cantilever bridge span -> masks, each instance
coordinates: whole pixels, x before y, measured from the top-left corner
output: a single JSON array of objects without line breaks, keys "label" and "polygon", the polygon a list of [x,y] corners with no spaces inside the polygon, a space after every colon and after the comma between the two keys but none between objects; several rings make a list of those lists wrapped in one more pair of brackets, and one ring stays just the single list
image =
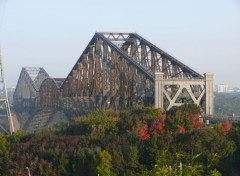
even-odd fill
[{"label": "cantilever bridge span", "polygon": [[[85,114],[97,109],[120,109],[131,108],[140,105],[147,106],[151,106],[168,110],[175,106],[181,105],[185,103],[193,103],[202,106],[207,115],[213,115],[213,74],[209,73],[202,75],[192,69],[145,39],[136,33],[95,33],[95,34],[68,75],[66,79],[51,79],[47,77],[39,87],[38,97],[36,97],[36,105],[38,108],[49,107],[53,107],[68,110],[77,114]],[[24,88],[15,93],[15,97],[19,97]],[[24,76],[19,78],[24,79]]]},{"label": "cantilever bridge span", "polygon": [[[89,110],[98,109],[104,109],[111,108],[115,109],[130,108],[138,105],[153,106],[162,108],[168,110],[174,106],[178,106],[184,103],[194,103],[202,106],[207,114],[213,114],[213,74],[207,73],[203,76],[151,43],[142,37],[135,33],[96,33],[65,80],[61,88],[62,95],[62,99],[68,102],[65,106],[76,108],[80,105]],[[68,98],[75,99],[72,101]]]}]

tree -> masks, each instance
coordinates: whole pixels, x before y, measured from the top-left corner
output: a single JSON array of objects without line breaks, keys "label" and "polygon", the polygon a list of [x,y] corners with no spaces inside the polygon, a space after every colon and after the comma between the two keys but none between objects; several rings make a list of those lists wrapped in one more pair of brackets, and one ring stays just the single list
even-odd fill
[{"label": "tree", "polygon": [[141,161],[146,167],[150,169],[151,168],[154,166],[156,161],[158,152],[157,141],[157,135],[155,134],[153,134],[152,137],[147,140],[143,141],[143,146],[141,154]]},{"label": "tree", "polygon": [[97,174],[97,166],[99,162],[99,158],[98,154],[100,149],[98,148],[92,148],[88,147],[90,148],[80,148],[76,151],[74,153],[71,158],[72,172],[67,173],[70,175],[76,175],[83,176],[87,175],[92,176],[96,176]]},{"label": "tree", "polygon": [[232,126],[232,125],[228,119],[226,120],[225,120],[221,127],[221,134],[225,136],[228,134]]},{"label": "tree", "polygon": [[116,122],[118,121],[117,117],[113,117],[107,114],[102,111],[96,111],[98,112],[94,112],[87,116],[89,117],[86,118],[89,118],[89,125],[91,129],[91,133],[92,137],[100,137],[100,138],[104,136],[105,135],[112,134],[110,135],[115,134],[117,133],[117,129]]},{"label": "tree", "polygon": [[168,112],[167,113],[168,118],[166,120],[166,127],[168,132],[174,133],[178,132],[180,133],[184,133],[193,129],[194,128],[200,128],[204,125],[200,118],[199,114],[201,114],[201,110],[199,106],[192,104],[185,104],[181,106],[174,108]]},{"label": "tree", "polygon": [[111,163],[112,159],[110,154],[105,150],[101,151],[99,153],[99,160],[100,162],[98,166],[97,167],[97,171],[100,175],[101,176],[109,176],[111,175],[111,171],[112,165]]},{"label": "tree", "polygon": [[10,175],[10,157],[8,147],[9,145],[6,139],[2,134],[1,132],[0,134],[0,176],[6,176]]},{"label": "tree", "polygon": [[231,129],[229,134],[228,134],[227,138],[233,141],[234,141],[234,142],[236,145],[237,149],[235,153],[234,154],[234,159],[233,170],[237,170],[238,173],[240,173],[240,124],[236,125],[234,125]]},{"label": "tree", "polygon": [[189,117],[189,113],[185,111],[178,110],[174,115],[169,115],[167,119],[166,118],[166,123],[167,129],[169,132],[173,132],[174,133],[179,132],[179,128],[183,127],[186,131],[188,131],[192,129],[193,128],[193,124],[191,119]]},{"label": "tree", "polygon": [[213,171],[212,169],[209,173],[209,176],[222,176],[222,174],[218,171],[215,169]]},{"label": "tree", "polygon": [[135,127],[134,129],[138,134],[141,140],[143,141],[149,139],[150,137],[148,125],[144,122],[142,123],[141,123],[140,127]]},{"label": "tree", "polygon": [[193,128],[202,128],[204,125],[202,121],[200,116],[196,114],[190,114],[189,117],[191,120],[193,124]]},{"label": "tree", "polygon": [[150,129],[151,131],[151,133],[155,133],[159,135],[164,133],[165,132],[166,118],[166,114],[161,112],[162,111],[160,111],[157,117],[156,117],[152,126]]},{"label": "tree", "polygon": [[[200,176],[204,175],[217,176],[221,176],[221,173],[215,169],[214,170],[210,170],[210,172],[205,172],[203,164],[199,163],[198,162],[198,161],[202,154],[198,154],[193,156],[192,155],[191,162],[184,163],[182,162],[185,156],[180,153],[176,153],[172,154],[168,151],[164,149],[159,155],[156,163],[151,171],[145,172],[144,171],[143,176]],[[209,173],[207,174],[203,174],[205,173]]]},{"label": "tree", "polygon": [[13,133],[10,137],[11,143],[15,143],[20,142],[20,141],[28,136],[28,132],[27,131],[19,130],[18,131]]},{"label": "tree", "polygon": [[124,169],[125,173],[128,172],[130,173],[133,172],[138,168],[139,164],[139,151],[137,147],[136,146],[126,145],[127,146],[123,146],[122,149],[125,162],[124,165]]}]

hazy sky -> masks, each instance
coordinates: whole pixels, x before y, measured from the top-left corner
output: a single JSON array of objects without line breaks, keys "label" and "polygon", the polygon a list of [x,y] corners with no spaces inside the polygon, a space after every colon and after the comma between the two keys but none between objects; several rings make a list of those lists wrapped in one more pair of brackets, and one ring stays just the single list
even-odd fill
[{"label": "hazy sky", "polygon": [[117,0],[10,0],[0,0],[0,40],[4,65],[5,77],[8,87],[12,87],[16,85],[22,67],[31,66],[44,67],[51,77],[66,77],[96,31],[127,32],[136,32],[198,72],[202,74],[206,72],[213,72],[215,75],[215,84],[223,83],[232,86],[240,86],[240,0]]}]

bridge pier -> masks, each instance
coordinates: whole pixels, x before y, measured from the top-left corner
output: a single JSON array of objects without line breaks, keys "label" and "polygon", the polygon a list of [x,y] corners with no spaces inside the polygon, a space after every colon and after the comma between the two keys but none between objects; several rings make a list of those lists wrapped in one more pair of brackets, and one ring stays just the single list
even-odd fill
[{"label": "bridge pier", "polygon": [[214,102],[213,87],[213,82],[214,78],[212,77],[214,77],[213,73],[206,73],[204,74],[205,78],[205,84],[206,88],[205,86],[206,92],[206,115],[213,115],[214,111]]},{"label": "bridge pier", "polygon": [[154,97],[155,95],[154,99],[155,99],[154,103],[154,107],[156,108],[160,108],[163,109],[163,88],[164,90],[163,81],[163,77],[164,73],[162,72],[155,72],[155,85],[154,90],[155,88],[154,93],[155,91]]},{"label": "bridge pier", "polygon": [[[213,84],[213,74],[211,73],[205,73],[205,79],[173,79],[175,78],[169,79],[164,79],[164,73],[162,72],[156,72],[155,75],[154,98],[155,99],[154,106],[156,108],[160,108],[168,111],[169,110],[173,107],[180,106],[184,104],[185,103],[193,103],[197,105],[203,106],[202,102],[206,101],[205,102],[205,114],[208,115],[213,115],[214,111],[214,107]],[[166,101],[164,106],[164,95],[169,104],[166,107]]]}]

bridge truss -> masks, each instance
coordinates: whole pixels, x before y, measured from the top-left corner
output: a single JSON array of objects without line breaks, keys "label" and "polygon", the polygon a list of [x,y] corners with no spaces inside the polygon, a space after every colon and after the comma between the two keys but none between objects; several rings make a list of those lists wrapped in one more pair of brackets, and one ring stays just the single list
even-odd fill
[{"label": "bridge truss", "polygon": [[30,108],[36,107],[35,106],[37,101],[39,89],[43,81],[47,78],[49,78],[49,76],[47,73],[43,68],[39,67],[23,67],[20,74],[19,78],[14,94],[13,93],[14,105],[15,109]]},{"label": "bridge truss", "polygon": [[83,111],[91,111],[97,109],[106,109],[110,108],[117,109],[131,108],[138,105],[153,106],[162,108],[168,110],[174,106],[178,106],[184,103],[195,103],[202,106],[207,114],[213,114],[213,75],[209,73],[203,76],[162,50],[139,35],[135,33],[95,33],[95,34],[60,88],[62,94],[60,102],[64,108]]}]

